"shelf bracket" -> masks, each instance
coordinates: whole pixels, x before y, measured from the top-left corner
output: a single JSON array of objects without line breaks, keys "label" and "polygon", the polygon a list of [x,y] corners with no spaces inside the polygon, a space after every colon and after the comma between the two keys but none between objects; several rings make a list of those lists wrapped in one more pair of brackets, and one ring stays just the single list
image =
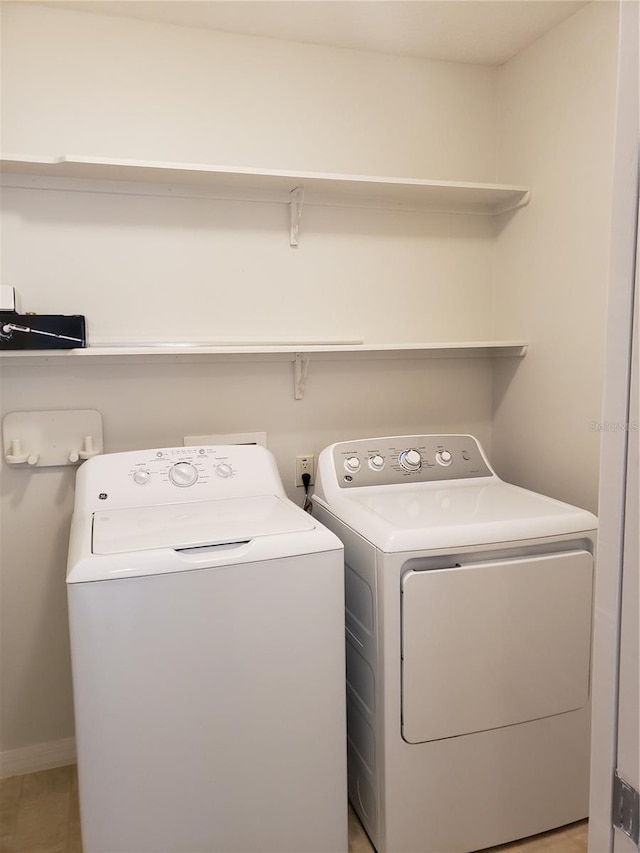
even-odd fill
[{"label": "shelf bracket", "polygon": [[292,190],[290,194],[290,247],[298,247],[299,226],[301,218],[304,198],[304,187],[300,185]]},{"label": "shelf bracket", "polygon": [[293,364],[294,372],[294,397],[297,401],[303,399],[304,392],[307,378],[309,363],[309,355],[305,353],[296,353]]}]

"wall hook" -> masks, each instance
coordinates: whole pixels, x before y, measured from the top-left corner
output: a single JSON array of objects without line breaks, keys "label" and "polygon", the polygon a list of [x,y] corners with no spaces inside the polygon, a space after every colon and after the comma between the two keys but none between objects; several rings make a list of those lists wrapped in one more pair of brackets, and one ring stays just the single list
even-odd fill
[{"label": "wall hook", "polygon": [[26,452],[23,449],[20,439],[11,439],[9,452],[5,455],[5,459],[8,464],[22,464],[26,463],[30,465],[38,464],[39,454]]},{"label": "wall hook", "polygon": [[93,437],[92,435],[84,435],[82,442],[82,447],[78,450],[74,449],[69,452],[69,462],[73,464],[83,461],[97,455],[101,452],[95,449]]},{"label": "wall hook", "polygon": [[97,455],[102,451],[94,449],[94,441],[92,435],[84,435],[83,440],[82,448],[79,452],[80,459],[85,460]]}]

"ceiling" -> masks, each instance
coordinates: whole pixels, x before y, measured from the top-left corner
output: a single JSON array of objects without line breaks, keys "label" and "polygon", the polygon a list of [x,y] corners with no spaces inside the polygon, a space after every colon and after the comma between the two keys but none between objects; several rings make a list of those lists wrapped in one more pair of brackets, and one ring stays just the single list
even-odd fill
[{"label": "ceiling", "polygon": [[586,4],[585,0],[52,0],[45,5],[103,14],[317,44],[359,49],[431,59],[488,65],[503,64],[546,32]]}]

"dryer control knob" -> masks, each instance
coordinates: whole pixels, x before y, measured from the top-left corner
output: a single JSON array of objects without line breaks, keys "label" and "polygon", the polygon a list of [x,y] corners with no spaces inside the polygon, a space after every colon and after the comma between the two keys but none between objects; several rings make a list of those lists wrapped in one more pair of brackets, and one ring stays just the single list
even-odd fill
[{"label": "dryer control knob", "polygon": [[421,454],[415,449],[402,450],[398,457],[399,462],[402,467],[403,468],[408,471],[416,471],[420,470],[422,462]]},{"label": "dryer control knob", "polygon": [[136,470],[133,475],[133,481],[138,485],[145,485],[149,482],[151,475],[148,470]]},{"label": "dryer control knob", "polygon": [[198,471],[190,462],[178,462],[169,469],[169,478],[172,483],[179,487],[188,487],[194,484],[198,478]]},{"label": "dryer control knob", "polygon": [[452,455],[448,450],[443,450],[436,453],[436,460],[440,465],[447,466],[451,464],[452,460]]},{"label": "dryer control knob", "polygon": [[222,478],[226,478],[230,477],[232,473],[232,466],[226,463],[221,463],[216,466],[216,474]]},{"label": "dryer control knob", "polygon": [[358,457],[354,456],[347,458],[344,463],[346,471],[352,473],[357,472],[360,468],[361,463]]}]

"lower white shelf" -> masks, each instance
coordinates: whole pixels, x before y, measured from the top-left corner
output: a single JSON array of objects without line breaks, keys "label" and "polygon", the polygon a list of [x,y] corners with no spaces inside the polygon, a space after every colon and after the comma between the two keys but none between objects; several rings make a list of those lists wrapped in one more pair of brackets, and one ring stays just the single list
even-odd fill
[{"label": "lower white shelf", "polygon": [[371,359],[386,360],[440,358],[465,358],[524,357],[528,344],[523,341],[477,341],[465,342],[399,344],[285,344],[208,345],[183,343],[133,346],[129,345],[92,346],[81,349],[59,350],[7,350],[0,352],[0,357],[17,366],[25,366],[44,363],[52,365],[89,363],[149,363],[170,362],[191,363],[215,361],[288,361],[293,364],[295,400],[303,397],[310,360],[332,360]]},{"label": "lower white shelf", "polygon": [[95,346],[80,349],[58,350],[4,350],[0,352],[0,357],[16,361],[38,359],[57,363],[70,360],[115,359],[137,360],[141,358],[209,361],[217,358],[244,357],[259,360],[293,360],[298,353],[340,359],[345,357],[360,356],[365,358],[486,357],[520,357],[526,355],[527,343],[523,341],[478,341],[474,342],[457,342],[390,344],[306,344],[302,342],[293,344],[207,344],[177,343]]}]

